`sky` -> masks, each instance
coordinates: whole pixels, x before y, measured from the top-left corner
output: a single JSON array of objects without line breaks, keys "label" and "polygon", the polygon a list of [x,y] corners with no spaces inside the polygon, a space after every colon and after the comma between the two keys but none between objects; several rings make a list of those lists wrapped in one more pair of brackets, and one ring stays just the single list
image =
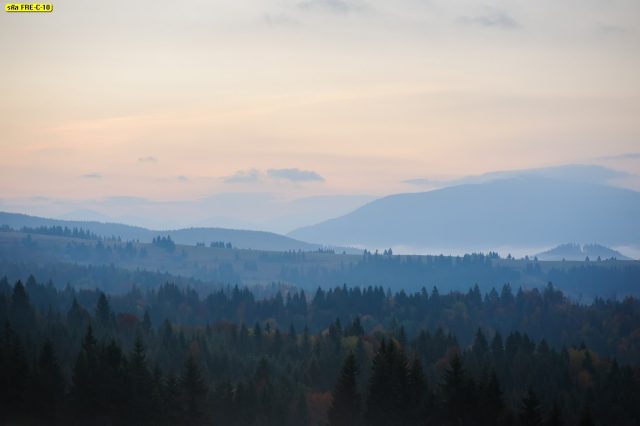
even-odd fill
[{"label": "sky", "polygon": [[141,197],[161,202],[190,200],[230,193],[270,193],[288,200],[321,195],[378,195],[419,190],[420,184],[495,171],[574,164],[598,164],[632,173],[624,185],[640,191],[640,3],[636,0],[521,0],[484,2],[460,0],[333,0],[103,1],[58,0],[51,14],[0,14],[0,206],[72,200],[81,208],[83,201],[121,197]]}]

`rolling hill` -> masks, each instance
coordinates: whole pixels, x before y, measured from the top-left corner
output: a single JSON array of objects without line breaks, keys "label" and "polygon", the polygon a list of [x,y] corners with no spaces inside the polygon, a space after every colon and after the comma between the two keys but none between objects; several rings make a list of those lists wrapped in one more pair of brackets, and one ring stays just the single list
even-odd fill
[{"label": "rolling hill", "polygon": [[[231,242],[234,247],[249,249],[276,251],[300,250],[305,251],[315,251],[323,247],[322,245],[299,241],[285,236],[269,232],[218,228],[190,228],[166,231],[151,230],[146,228],[114,223],[106,223],[90,221],[75,221],[51,219],[12,213],[0,212],[0,225],[6,225],[17,230],[23,227],[58,226],[72,228],[80,228],[90,231],[98,236],[108,238],[114,236],[119,237],[124,240],[135,240],[148,243],[156,236],[170,236],[177,244],[194,245],[201,242],[207,245],[213,241]],[[339,249],[351,252],[355,251],[350,249]]]},{"label": "rolling hill", "polygon": [[418,292],[436,286],[441,291],[467,291],[476,284],[484,292],[490,292],[492,288],[500,289],[507,282],[514,288],[543,288],[550,282],[575,300],[585,302],[598,296],[615,298],[639,294],[640,262],[619,260],[586,261],[540,261],[533,259],[504,259],[494,255],[432,256],[364,254],[354,255],[329,252],[280,252],[177,244],[171,247],[151,243],[125,242],[19,232],[0,228],[0,280],[6,275],[10,280],[25,279],[32,273],[44,281],[51,279],[61,287],[68,283],[77,288],[100,288],[108,292],[125,292],[132,288],[151,289],[167,281],[193,286],[203,291],[236,284],[269,293],[283,287],[297,287],[312,294],[318,289],[345,285],[365,287],[378,286],[396,291]]},{"label": "rolling hill", "polygon": [[610,248],[597,244],[587,244],[583,245],[577,244],[563,244],[535,255],[538,259],[543,260],[555,261],[562,260],[584,260],[588,257],[590,260],[605,259],[632,260],[619,252]]}]

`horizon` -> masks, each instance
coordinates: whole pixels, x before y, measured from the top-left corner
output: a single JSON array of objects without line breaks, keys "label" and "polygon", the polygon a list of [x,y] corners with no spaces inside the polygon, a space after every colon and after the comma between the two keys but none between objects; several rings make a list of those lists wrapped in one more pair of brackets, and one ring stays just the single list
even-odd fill
[{"label": "horizon", "polygon": [[259,426],[420,426],[640,425],[640,0],[392,0],[138,0],[54,0],[50,3],[7,3],[0,19],[2,74],[0,81],[0,361],[0,424],[192,425]]}]

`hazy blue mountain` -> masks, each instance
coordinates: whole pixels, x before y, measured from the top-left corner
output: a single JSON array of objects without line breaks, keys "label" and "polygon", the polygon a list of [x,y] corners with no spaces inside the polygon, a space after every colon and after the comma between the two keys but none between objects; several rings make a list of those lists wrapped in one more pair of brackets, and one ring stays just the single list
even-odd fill
[{"label": "hazy blue mountain", "polygon": [[291,200],[283,200],[267,194],[237,194],[229,193],[214,196],[194,202],[200,206],[199,211],[216,211],[215,216],[194,222],[193,226],[198,227],[205,226],[226,227],[260,230],[281,233],[289,232],[294,229],[348,213],[374,199],[376,197],[365,195],[330,195],[305,197]]},{"label": "hazy blue mountain", "polygon": [[311,196],[292,200],[284,204],[282,212],[269,219],[262,221],[263,229],[281,233],[286,233],[298,228],[304,226],[346,214],[377,198],[369,195],[325,195],[323,196]]},{"label": "hazy blue mountain", "polygon": [[41,197],[25,199],[0,199],[0,210],[26,213],[42,217],[51,217],[66,220],[112,222],[160,230],[176,229],[192,227],[204,227],[258,230],[282,234],[303,226],[316,223],[348,213],[374,199],[376,197],[365,195],[320,195],[292,199],[269,193],[236,193],[228,192],[191,200],[154,200],[138,197],[111,197],[95,200],[70,200]]},{"label": "hazy blue mountain", "polygon": [[451,180],[437,180],[426,178],[416,178],[402,181],[407,184],[429,188],[440,188],[465,184],[472,184],[487,183],[492,181],[523,177],[534,178],[545,178],[565,181],[607,185],[632,176],[629,173],[598,165],[586,164],[569,164],[565,165],[539,168],[499,171],[491,172],[478,175],[473,175]]},{"label": "hazy blue mountain", "polygon": [[70,211],[63,214],[55,217],[56,219],[78,221],[89,221],[110,222],[114,222],[113,218],[110,217],[94,210],[86,209],[78,209],[76,210]]},{"label": "hazy blue mountain", "polygon": [[542,177],[524,176],[475,184],[465,184],[426,192],[398,194],[373,201],[347,215],[296,230],[288,235],[294,238],[328,244],[362,245],[372,247],[391,247],[401,245],[417,247],[496,247],[501,246],[546,247],[569,241],[592,241],[612,246],[625,245],[640,245],[640,193],[630,190],[582,182],[551,179]]},{"label": "hazy blue mountain", "polygon": [[198,221],[192,224],[192,227],[197,228],[207,228],[214,227],[232,229],[246,229],[259,230],[263,231],[262,227],[253,222],[243,220],[231,217],[219,216],[214,216],[205,220]]},{"label": "hazy blue mountain", "polygon": [[[194,245],[199,242],[207,244],[213,241],[231,242],[234,247],[261,250],[284,251],[292,250],[315,251],[324,246],[300,241],[278,234],[259,231],[226,229],[222,228],[193,228],[165,231],[160,231],[115,223],[107,223],[87,221],[74,221],[51,219],[12,213],[0,212],[0,225],[7,225],[15,229],[23,227],[55,226],[83,228],[103,237],[119,236],[124,240],[138,240],[142,242],[150,242],[155,237],[160,235],[165,236],[169,235],[178,244]],[[343,249],[350,252],[355,250]]]},{"label": "hazy blue mountain", "polygon": [[583,245],[572,243],[563,244],[549,250],[540,253],[535,256],[540,260],[547,260],[556,261],[564,259],[567,260],[584,260],[588,257],[590,260],[605,259],[609,259],[614,258],[620,260],[632,260],[615,250],[598,244],[587,244]]}]

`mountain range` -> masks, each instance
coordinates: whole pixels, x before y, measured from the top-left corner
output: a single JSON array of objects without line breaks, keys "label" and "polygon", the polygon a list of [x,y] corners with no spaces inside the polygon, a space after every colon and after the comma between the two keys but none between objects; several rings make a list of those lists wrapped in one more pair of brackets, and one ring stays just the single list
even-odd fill
[{"label": "mountain range", "polygon": [[623,245],[640,246],[640,193],[632,190],[576,180],[564,180],[532,175],[521,175],[481,183],[456,185],[426,192],[397,194],[374,200],[348,214],[310,226],[300,228],[287,235],[293,238],[325,244],[371,247],[456,248],[464,247],[470,250],[479,247],[486,248],[506,246],[515,247],[550,247],[569,241],[592,241],[614,247]]},{"label": "mountain range", "polygon": [[[116,235],[124,239],[148,242],[157,235],[170,235],[177,243],[190,244],[229,241],[236,247],[269,250],[295,250],[312,251],[325,247],[353,247],[373,249],[393,248],[397,253],[464,253],[490,250],[520,255],[544,252],[568,241],[588,241],[618,249],[637,258],[640,248],[640,192],[613,186],[615,180],[635,175],[593,165],[568,165],[549,168],[496,172],[450,181],[411,180],[410,186],[436,185],[437,189],[421,192],[400,193],[375,199],[370,196],[318,196],[284,201],[267,194],[221,194],[189,202],[151,202],[133,197],[113,197],[105,201],[110,207],[119,206],[139,218],[123,224],[106,216],[97,216],[97,220],[64,220],[91,216],[91,210],[70,211],[63,219],[53,219],[10,213],[0,213],[0,223],[16,228],[24,226],[62,226],[83,228],[105,237]],[[156,227],[157,220],[181,221],[188,217],[201,217],[191,225],[172,228]],[[265,231],[255,222],[262,217],[262,225],[283,230],[298,227],[286,235]],[[622,257],[602,252],[601,257]],[[573,251],[583,260],[586,254]]]}]

